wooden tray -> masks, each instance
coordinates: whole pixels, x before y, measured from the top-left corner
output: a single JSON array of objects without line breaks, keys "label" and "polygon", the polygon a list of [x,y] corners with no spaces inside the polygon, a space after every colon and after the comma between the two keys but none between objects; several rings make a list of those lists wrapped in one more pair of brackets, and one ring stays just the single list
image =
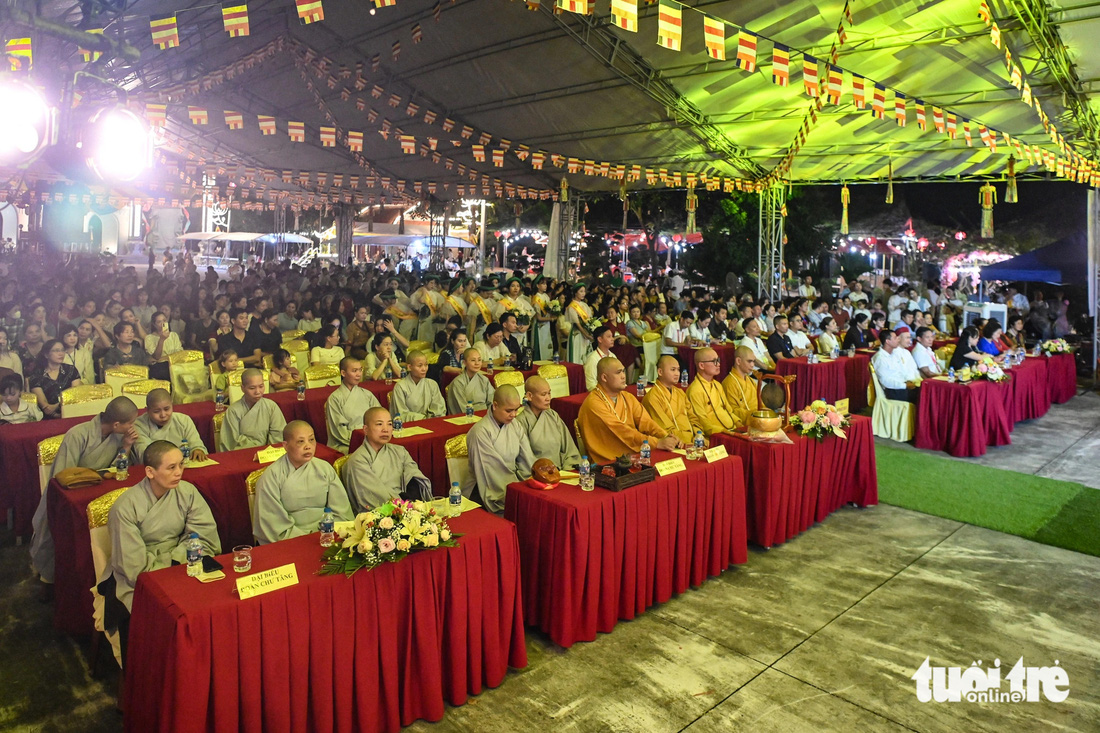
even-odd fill
[{"label": "wooden tray", "polygon": [[656,480],[656,470],[652,467],[646,467],[635,473],[628,473],[621,476],[612,477],[605,475],[602,471],[603,466],[594,466],[594,485],[616,492],[627,488],[651,481]]}]

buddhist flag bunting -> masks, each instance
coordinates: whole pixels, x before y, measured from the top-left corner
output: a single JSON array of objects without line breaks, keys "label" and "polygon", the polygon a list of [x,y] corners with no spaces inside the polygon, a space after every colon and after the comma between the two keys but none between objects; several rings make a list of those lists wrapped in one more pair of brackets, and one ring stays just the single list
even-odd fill
[{"label": "buddhist flag bunting", "polygon": [[658,21],[658,30],[657,43],[661,46],[676,51],[680,51],[682,35],[682,7],[672,0],[659,0]]},{"label": "buddhist flag bunting", "polygon": [[292,142],[304,142],[305,138],[304,123],[302,122],[288,121],[288,135]]},{"label": "buddhist flag bunting", "polygon": [[990,37],[992,44],[999,49],[1002,47],[1001,38],[1001,32],[997,23],[993,22],[990,26]]},{"label": "buddhist flag bunting", "polygon": [[704,15],[703,22],[703,28],[704,38],[707,54],[711,57],[718,60],[726,60],[725,49],[725,23],[719,19]]},{"label": "buddhist flag bunting", "polygon": [[818,97],[819,91],[818,62],[816,58],[808,55],[804,55],[803,62],[803,74],[804,90],[807,95],[814,98]]},{"label": "buddhist flag bunting", "polygon": [[420,25],[421,24],[417,23],[412,26],[411,32],[411,36],[414,44],[419,44],[422,39],[422,30]]},{"label": "buddhist flag bunting", "polygon": [[241,37],[249,35],[249,27],[248,8],[246,4],[240,5],[222,5],[222,13],[224,29],[231,37]]},{"label": "buddhist flag bunting", "polygon": [[637,0],[611,0],[611,12],[613,24],[621,29],[632,32],[637,32],[638,28],[638,15]]},{"label": "buddhist flag bunting", "polygon": [[1028,82],[1024,81],[1022,86],[1021,93],[1021,97],[1025,104],[1031,105],[1032,101],[1032,93],[1031,88]]},{"label": "buddhist flag bunting", "polygon": [[[102,56],[102,52],[99,51],[89,50],[81,48],[80,51],[82,59],[85,63],[89,63],[97,61]],[[91,34],[101,35],[105,32],[103,28],[99,28],[97,29],[87,29],[83,32]]]},{"label": "buddhist flag bunting", "polygon": [[978,17],[987,25],[992,21],[991,12],[986,0],[981,0],[978,11]]},{"label": "buddhist flag bunting", "polygon": [[5,45],[5,54],[8,59],[11,71],[25,71],[30,69],[32,65],[32,45],[31,38],[14,38],[7,41]]},{"label": "buddhist flag bunting", "polygon": [[849,25],[854,25],[854,19],[851,10],[850,3],[846,1],[844,8],[844,15],[846,20],[848,21]]},{"label": "buddhist flag bunting", "polygon": [[896,122],[899,127],[905,127],[907,122],[907,98],[903,93],[895,92],[895,116]]},{"label": "buddhist flag bunting", "polygon": [[395,40],[391,47],[391,55],[394,62],[398,61],[401,50],[401,45],[400,40]]},{"label": "buddhist flag bunting", "polygon": [[243,128],[243,114],[239,112],[229,111],[223,111],[224,121],[229,130],[237,130]]},{"label": "buddhist flag bunting", "polygon": [[492,152],[492,161],[494,166],[499,168],[504,166],[504,157],[505,151],[502,149],[494,149]]},{"label": "buddhist flag bunting", "polygon": [[484,153],[484,146],[480,144],[473,144],[472,147],[472,151],[475,161],[480,162],[484,162],[485,158]]},{"label": "buddhist flag bunting", "polygon": [[193,125],[208,125],[208,113],[206,109],[194,106],[188,106],[188,113],[190,121]]},{"label": "buddhist flag bunting", "polygon": [[166,124],[166,104],[162,104],[146,103],[146,117],[151,127],[164,127]]},{"label": "buddhist flag bunting", "polygon": [[932,107],[933,118],[933,123],[936,131],[941,134],[945,132],[945,126],[944,113],[943,109],[935,106]]},{"label": "buddhist flag bunting", "polygon": [[336,132],[335,127],[328,127],[322,126],[320,129],[320,139],[323,147],[335,147],[336,141]]},{"label": "buddhist flag bunting", "polygon": [[922,100],[915,100],[916,118],[918,127],[921,131],[925,131],[927,128],[927,124],[925,106]]},{"label": "buddhist flag bunting", "polygon": [[866,105],[866,100],[865,81],[864,77],[853,74],[852,80],[853,86],[853,101],[856,109],[865,109]]},{"label": "buddhist flag bunting", "polygon": [[946,115],[946,132],[949,138],[953,140],[957,138],[957,123],[956,116],[952,113],[948,112]]},{"label": "buddhist flag bunting", "polygon": [[261,131],[264,136],[275,135],[276,133],[276,127],[275,118],[270,116],[258,115],[258,124]]},{"label": "buddhist flag bunting", "polygon": [[416,150],[416,141],[414,136],[408,135],[401,135],[400,138],[401,149],[404,154],[415,154]]},{"label": "buddhist flag bunting", "polygon": [[174,14],[161,17],[153,17],[150,21],[151,34],[153,42],[159,49],[164,50],[168,48],[178,47],[179,41],[176,16]]},{"label": "buddhist flag bunting", "polygon": [[361,152],[363,148],[363,132],[359,131],[348,131],[347,136],[347,143],[350,150],[354,152]]},{"label": "buddhist flag bunting", "polygon": [[373,0],[375,7],[378,8],[396,6],[396,0]]},{"label": "buddhist flag bunting", "polygon": [[872,115],[879,120],[884,119],[885,111],[885,87],[877,82],[874,86],[872,102]]},{"label": "buddhist flag bunting", "polygon": [[531,154],[531,164],[533,169],[538,170],[542,170],[546,154],[544,151],[537,151]]},{"label": "buddhist flag bunting", "polygon": [[1022,72],[1019,66],[1013,63],[1010,70],[1010,83],[1019,90],[1021,90],[1023,82],[1022,76]]},{"label": "buddhist flag bunting", "polygon": [[979,125],[978,128],[980,138],[983,143],[988,146],[992,147],[993,143],[991,142],[993,139],[988,130],[984,125]]},{"label": "buddhist flag bunting", "polygon": [[594,3],[587,0],[557,0],[556,7],[561,10],[584,15],[592,14],[594,11]]},{"label": "buddhist flag bunting", "polygon": [[738,36],[737,64],[741,69],[750,73],[755,71],[756,67],[757,42],[758,38],[755,34],[744,30],[740,30]]},{"label": "buddhist flag bunting", "polygon": [[773,56],[772,79],[774,84],[784,87],[788,86],[789,82],[789,67],[790,55],[789,48],[783,45],[776,43],[773,48]]},{"label": "buddhist flag bunting", "polygon": [[963,124],[964,138],[967,146],[972,148],[972,138],[970,124],[969,120],[965,118],[961,118]]},{"label": "buddhist flag bunting", "polygon": [[843,75],[841,70],[834,66],[830,66],[828,74],[828,84],[827,91],[828,101],[833,104],[839,104],[842,94]]},{"label": "buddhist flag bunting", "polygon": [[324,20],[324,12],[321,0],[295,0],[298,14],[301,24],[304,25]]}]

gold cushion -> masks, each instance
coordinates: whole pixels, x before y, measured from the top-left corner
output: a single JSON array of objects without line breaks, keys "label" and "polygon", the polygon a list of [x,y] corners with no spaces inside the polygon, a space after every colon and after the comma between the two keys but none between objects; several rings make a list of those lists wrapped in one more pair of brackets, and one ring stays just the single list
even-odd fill
[{"label": "gold cushion", "polygon": [[223,412],[216,412],[212,418],[213,428],[215,432],[220,432],[224,421],[225,413]]},{"label": "gold cushion", "polygon": [[282,332],[282,340],[285,348],[285,342],[300,339],[305,335],[305,332],[301,330],[296,329]]},{"label": "gold cushion", "polygon": [[304,376],[307,381],[320,381],[335,378],[340,380],[340,370],[338,364],[325,364],[323,365],[311,366],[305,369]]},{"label": "gold cushion", "polygon": [[522,372],[516,371],[508,371],[506,372],[497,372],[494,376],[494,385],[498,387],[504,385],[512,385],[521,388],[524,384],[524,377]]},{"label": "gold cushion", "polygon": [[303,339],[298,339],[294,339],[282,342],[282,348],[283,348],[292,353],[299,351],[309,351],[309,344]]},{"label": "gold cushion", "polygon": [[146,395],[154,389],[164,389],[170,392],[171,388],[170,382],[164,380],[150,379],[131,381],[122,386],[122,393],[127,394]]},{"label": "gold cushion", "polygon": [[63,390],[61,397],[61,401],[63,405],[70,405],[79,404],[112,398],[114,395],[113,389],[110,385],[104,384],[95,384],[93,385],[81,385]]},{"label": "gold cushion", "polygon": [[447,459],[458,458],[464,458],[468,457],[466,434],[461,434],[448,439],[445,445],[445,456]]},{"label": "gold cushion", "polygon": [[203,352],[194,350],[184,350],[169,355],[168,358],[169,363],[174,365],[188,363],[197,362],[201,363],[205,360]]},{"label": "gold cushion", "polygon": [[32,404],[37,404],[37,397],[32,393],[25,392],[21,394],[21,401]]},{"label": "gold cushion", "polygon": [[662,339],[662,332],[658,331],[652,331],[652,330],[644,333],[641,338],[642,342],[653,341],[658,341]]},{"label": "gold cushion", "polygon": [[427,354],[426,359],[428,364],[434,364],[438,363],[439,359],[439,353],[434,352]]},{"label": "gold cushion", "polygon": [[123,487],[111,491],[95,499],[89,503],[86,509],[89,529],[94,529],[105,526],[107,523],[110,509],[118,498],[130,487]]},{"label": "gold cushion", "polygon": [[37,451],[38,455],[38,462],[40,466],[52,465],[65,435],[61,435],[53,436],[44,440],[39,442]]},{"label": "gold cushion", "polygon": [[118,365],[107,368],[104,373],[105,377],[126,378],[133,380],[140,379],[147,379],[149,375],[148,367],[137,365]]},{"label": "gold cushion", "polygon": [[408,351],[418,351],[426,353],[431,351],[431,344],[425,340],[411,340],[409,346]]},{"label": "gold cushion", "polygon": [[546,379],[559,378],[567,378],[568,374],[566,367],[562,365],[557,365],[552,364],[539,367],[538,371],[538,375]]}]

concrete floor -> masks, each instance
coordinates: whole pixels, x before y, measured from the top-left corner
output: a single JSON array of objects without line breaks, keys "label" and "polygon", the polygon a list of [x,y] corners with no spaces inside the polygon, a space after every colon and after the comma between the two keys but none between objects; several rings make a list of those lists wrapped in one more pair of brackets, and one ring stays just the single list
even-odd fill
[{"label": "concrete floor", "polygon": [[[449,711],[441,722],[411,725],[417,733],[545,731],[903,731],[1100,731],[1100,559],[944,519],[885,505],[866,509],[843,509],[806,533],[769,551],[752,550],[748,562],[590,642],[563,651],[535,632],[528,631],[529,667],[510,673],[503,685]],[[26,547],[15,547],[10,532],[0,532],[0,731],[119,731],[122,721],[114,707],[114,676],[91,677],[82,645],[52,631],[48,607],[36,602],[37,583],[30,579]],[[977,462],[1100,486],[1097,456],[1100,440],[1100,398],[1090,395],[1054,408],[1043,420],[1017,426],[1012,448],[995,449]],[[919,703],[911,677],[927,656],[932,665],[965,667],[999,658],[1005,671],[1021,656],[1029,666],[1059,665],[1069,676],[1069,697],[1064,703]]]}]

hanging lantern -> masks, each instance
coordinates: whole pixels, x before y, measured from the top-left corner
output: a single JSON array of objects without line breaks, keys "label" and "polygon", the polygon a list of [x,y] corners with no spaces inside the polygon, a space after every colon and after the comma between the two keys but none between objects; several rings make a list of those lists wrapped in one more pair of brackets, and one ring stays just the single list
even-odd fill
[{"label": "hanging lantern", "polygon": [[993,217],[993,207],[997,202],[997,195],[995,187],[987,182],[979,189],[979,201],[982,209],[981,228],[981,234],[982,238],[990,239],[994,236]]},{"label": "hanging lantern", "polygon": [[892,172],[892,160],[888,162],[888,185],[885,204],[894,204],[894,196]]},{"label": "hanging lantern", "polygon": [[842,187],[841,195],[842,207],[841,234],[847,235],[849,232],[849,222],[848,209],[850,201],[850,193],[848,188],[845,183]]},{"label": "hanging lantern", "polygon": [[1006,193],[1005,198],[1005,203],[1018,203],[1018,197],[1017,184],[1015,174],[1015,160],[1014,156],[1010,156],[1008,160]]}]

